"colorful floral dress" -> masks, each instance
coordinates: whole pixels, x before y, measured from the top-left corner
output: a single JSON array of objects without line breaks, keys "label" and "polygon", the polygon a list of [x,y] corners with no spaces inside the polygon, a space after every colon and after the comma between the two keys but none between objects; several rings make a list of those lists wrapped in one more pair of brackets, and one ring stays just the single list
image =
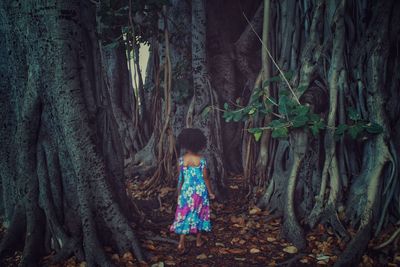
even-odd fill
[{"label": "colorful floral dress", "polygon": [[208,191],[203,176],[203,169],[206,168],[206,162],[204,158],[201,158],[199,166],[183,166],[183,157],[179,158],[180,172],[178,180],[178,188],[182,183],[182,187],[178,199],[178,203],[173,224],[171,225],[170,230],[178,234],[198,233],[200,231],[211,231],[210,215]]}]

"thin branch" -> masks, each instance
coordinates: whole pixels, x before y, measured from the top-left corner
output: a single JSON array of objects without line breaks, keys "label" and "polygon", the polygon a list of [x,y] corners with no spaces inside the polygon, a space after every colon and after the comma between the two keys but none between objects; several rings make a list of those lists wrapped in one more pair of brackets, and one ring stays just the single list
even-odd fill
[{"label": "thin branch", "polygon": [[289,82],[284,75],[283,71],[281,69],[274,59],[266,45],[262,40],[247,17],[243,11],[242,13],[243,15],[253,31],[259,40],[262,44],[262,45],[267,52],[268,55],[275,66],[278,70],[280,74],[283,78],[287,85],[289,89],[293,95],[297,103],[300,104],[300,102]]}]

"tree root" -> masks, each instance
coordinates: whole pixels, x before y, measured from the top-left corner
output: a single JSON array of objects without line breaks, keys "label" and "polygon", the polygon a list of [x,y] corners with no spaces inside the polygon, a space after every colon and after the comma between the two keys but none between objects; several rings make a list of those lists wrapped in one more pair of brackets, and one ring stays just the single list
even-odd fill
[{"label": "tree root", "polygon": [[10,226],[1,241],[0,248],[0,258],[1,258],[10,252],[15,249],[19,249],[25,234],[26,230],[26,217],[25,208],[22,201],[16,205],[12,219],[10,223]]},{"label": "tree root", "polygon": [[387,246],[397,239],[400,234],[400,227],[395,231],[393,233],[387,240],[380,244],[374,247],[373,249],[378,250],[383,248]]},{"label": "tree root", "polygon": [[283,233],[294,245],[300,249],[305,248],[306,244],[304,232],[297,219],[294,206],[295,204],[294,196],[299,169],[304,158],[306,150],[308,146],[307,134],[303,132],[293,132],[291,136],[291,143],[292,149],[294,156],[287,184],[285,199],[286,209],[283,210],[284,217],[283,224]]},{"label": "tree root", "polygon": [[358,230],[357,234],[351,241],[347,246],[344,252],[340,256],[337,262],[335,262],[334,267],[339,267],[356,266],[358,265],[371,237],[371,231],[372,229],[371,222]]}]

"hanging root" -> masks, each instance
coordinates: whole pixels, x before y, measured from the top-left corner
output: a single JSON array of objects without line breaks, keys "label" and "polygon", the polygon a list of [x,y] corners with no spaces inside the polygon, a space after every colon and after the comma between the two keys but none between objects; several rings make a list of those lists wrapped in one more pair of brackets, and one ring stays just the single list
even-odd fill
[{"label": "hanging root", "polygon": [[[354,266],[360,261],[362,254],[365,250],[372,235],[372,222],[374,219],[374,212],[378,203],[377,198],[380,187],[380,177],[385,166],[389,159],[389,152],[385,143],[382,134],[377,136],[375,140],[369,142],[365,150],[367,157],[363,171],[358,179],[360,179],[366,183],[366,192],[360,195],[361,198],[352,199],[352,201],[348,204],[352,206],[354,205],[363,208],[363,211],[361,215],[361,223],[358,231],[356,235],[348,245],[335,264],[335,266]],[[366,193],[366,201],[361,199],[363,196],[364,198]]]},{"label": "hanging root", "polygon": [[389,239],[380,244],[374,247],[373,249],[378,250],[383,248],[387,246],[397,239],[397,238],[400,234],[400,227],[388,238]]},{"label": "hanging root", "polygon": [[285,200],[286,208],[284,208],[284,213],[283,230],[284,234],[294,245],[300,249],[305,248],[306,242],[304,236],[304,232],[297,219],[295,212],[295,201],[294,199],[298,173],[306,152],[308,145],[308,137],[306,133],[302,132],[293,132],[291,135],[291,140],[293,155],[293,163],[291,167],[287,184],[286,195]]},{"label": "hanging root", "polygon": [[358,265],[363,254],[368,245],[371,236],[372,226],[370,221],[369,223],[359,229],[356,236],[351,241],[347,246],[345,251],[341,254],[338,260],[333,266],[338,267],[357,266]]}]

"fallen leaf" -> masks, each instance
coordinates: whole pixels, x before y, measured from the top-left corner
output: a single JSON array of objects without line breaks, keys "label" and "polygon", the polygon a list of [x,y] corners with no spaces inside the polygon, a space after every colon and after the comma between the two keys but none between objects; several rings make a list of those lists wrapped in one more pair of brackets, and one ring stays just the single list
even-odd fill
[{"label": "fallen leaf", "polygon": [[308,263],[309,262],[307,258],[304,258],[299,261],[302,263]]},{"label": "fallen leaf", "polygon": [[249,252],[252,254],[255,254],[260,252],[260,250],[256,248],[252,248],[252,250],[251,248]]},{"label": "fallen leaf", "polygon": [[319,255],[315,258],[319,261],[329,261],[330,257],[330,256],[322,254]]},{"label": "fallen leaf", "polygon": [[218,252],[221,254],[226,255],[224,254],[229,254],[229,253],[228,249],[224,248],[220,248]]},{"label": "fallen leaf", "polygon": [[255,208],[254,206],[251,210],[250,208],[249,214],[252,215],[256,214],[261,213],[261,209],[255,206]]},{"label": "fallen leaf", "polygon": [[276,241],[276,238],[272,237],[267,237],[267,241],[269,242],[273,242]]},{"label": "fallen leaf", "polygon": [[229,253],[236,254],[241,254],[245,253],[245,250],[238,248],[231,248],[233,249],[228,249]]},{"label": "fallen leaf", "polygon": [[155,251],[156,249],[156,247],[152,244],[146,244],[145,246],[148,250]]},{"label": "fallen leaf", "polygon": [[298,252],[298,249],[294,246],[288,246],[284,248],[283,251],[288,252],[286,253],[294,254]]},{"label": "fallen leaf", "polygon": [[164,267],[164,262],[158,262],[156,263],[151,265],[151,267]]},{"label": "fallen leaf", "polygon": [[234,257],[235,260],[240,261],[244,261],[247,259],[245,258]]},{"label": "fallen leaf", "polygon": [[196,259],[201,260],[207,259],[208,258],[206,254],[203,253],[199,255],[196,257]]},{"label": "fallen leaf", "polygon": [[150,261],[154,262],[158,262],[161,257],[159,256],[161,255],[155,255],[151,257],[150,260]]},{"label": "fallen leaf", "polygon": [[243,217],[241,217],[231,216],[230,219],[233,224],[245,225],[245,221]]},{"label": "fallen leaf", "polygon": [[133,256],[131,252],[125,252],[122,257],[122,260],[125,261],[133,261],[134,257],[133,259]]},{"label": "fallen leaf", "polygon": [[169,192],[174,191],[175,191],[175,189],[170,187],[166,187],[162,188],[158,191],[160,191],[160,197],[162,197],[166,196]]},{"label": "fallen leaf", "polygon": [[235,237],[231,240],[231,242],[232,244],[238,242],[240,239],[241,238]]},{"label": "fallen leaf", "polygon": [[170,260],[166,260],[165,263],[167,265],[171,266],[175,266],[176,265],[175,261]]},{"label": "fallen leaf", "polygon": [[226,246],[222,243],[218,242],[215,243],[216,246],[224,247]]}]

